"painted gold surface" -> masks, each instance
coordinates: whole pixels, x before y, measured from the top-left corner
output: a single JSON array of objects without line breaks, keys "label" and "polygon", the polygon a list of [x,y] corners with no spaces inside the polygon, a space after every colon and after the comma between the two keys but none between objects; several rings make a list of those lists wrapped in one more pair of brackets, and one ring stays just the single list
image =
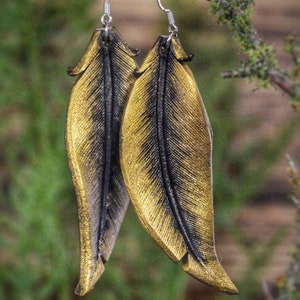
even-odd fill
[{"label": "painted gold surface", "polygon": [[133,57],[137,53],[129,49],[127,45],[113,28],[109,28],[108,33],[103,29],[95,30],[88,46],[83,56],[76,66],[68,70],[70,75],[77,75],[78,79],[73,86],[68,109],[65,136],[68,161],[77,198],[80,238],[80,279],[75,293],[83,295],[91,289],[104,271],[104,264],[109,258],[129,201],[119,167],[119,137],[120,121],[124,106],[134,80],[133,73],[136,67]]},{"label": "painted gold surface", "polygon": [[238,292],[219,262],[215,251],[214,236],[212,182],[212,132],[205,109],[194,79],[185,63],[192,58],[186,56],[177,37],[169,38],[162,36],[158,40],[145,59],[140,69],[124,113],[121,129],[121,167],[126,187],[135,209],[144,228],[168,256],[175,262],[182,261],[184,271],[196,278],[224,292],[233,294]]}]

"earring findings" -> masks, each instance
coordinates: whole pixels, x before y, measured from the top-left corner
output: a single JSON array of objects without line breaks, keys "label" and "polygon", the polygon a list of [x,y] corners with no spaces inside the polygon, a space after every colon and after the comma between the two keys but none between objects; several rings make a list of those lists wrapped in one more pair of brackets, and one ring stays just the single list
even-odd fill
[{"label": "earring findings", "polygon": [[157,0],[158,5],[161,10],[166,13],[168,20],[169,24],[168,29],[170,36],[175,35],[177,35],[178,31],[178,28],[176,24],[175,25],[175,20],[173,12],[169,9],[166,9],[162,4],[160,0]]},{"label": "earring findings", "polygon": [[105,28],[106,27],[107,27],[109,23],[113,22],[112,21],[112,17],[110,13],[110,2],[109,4],[108,0],[104,0],[103,5],[103,14],[101,18],[101,21]]},{"label": "earring findings", "polygon": [[109,25],[112,21],[112,17],[110,13],[110,4],[108,0],[104,0],[103,5],[103,14],[101,18],[101,22],[105,31],[105,35],[107,39],[108,33]]},{"label": "earring findings", "polygon": [[167,14],[169,36],[160,36],[145,58],[142,65],[138,70],[134,58],[138,52],[130,49],[115,29],[108,26],[112,21],[109,0],[104,0],[101,21],[103,28],[95,30],[83,56],[76,66],[67,70],[69,74],[78,77],[72,89],[67,116],[65,140],[69,166],[77,199],[80,240],[80,278],[75,292],[80,295],[86,294],[95,284],[104,270],[104,265],[109,258],[119,231],[130,198],[143,227],[163,251],[175,262],[181,261],[183,270],[192,276],[226,293],[237,294],[237,290],[218,261],[214,243],[213,199],[212,182],[212,131],[204,105],[191,71],[186,64],[193,56],[187,56],[181,45],[173,12],[162,5],[161,1],[157,0],[158,7]]}]

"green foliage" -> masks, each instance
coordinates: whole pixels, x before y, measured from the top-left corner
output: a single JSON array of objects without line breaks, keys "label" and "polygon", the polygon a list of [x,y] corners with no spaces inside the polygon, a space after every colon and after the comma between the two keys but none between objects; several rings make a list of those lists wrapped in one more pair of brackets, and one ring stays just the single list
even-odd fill
[{"label": "green foliage", "polygon": [[[258,87],[269,87],[271,83],[278,87],[292,98],[292,104],[298,111],[300,98],[300,85],[298,80],[289,73],[279,68],[277,60],[275,56],[273,47],[264,42],[258,35],[252,23],[251,15],[253,0],[236,0],[232,1],[222,0],[208,0],[210,12],[216,16],[218,23],[226,26],[232,31],[233,35],[241,49],[241,52],[245,54],[246,59],[241,62],[239,68],[236,70],[222,73],[224,77],[247,77],[255,80]],[[295,70],[299,64],[299,56],[292,62]]]},{"label": "green foliage", "polygon": [[[297,79],[299,83],[300,73],[300,40],[295,35],[291,34],[287,36],[285,40],[284,47],[285,52],[289,54],[292,60],[292,63],[290,67],[286,72],[287,76],[293,80],[297,81]],[[293,97],[291,99],[290,103],[294,110],[299,113],[300,111],[300,85],[298,84],[292,86],[293,90],[292,93]]]},{"label": "green foliage", "polygon": [[66,87],[70,85],[64,78],[65,71],[64,58],[68,53],[67,49],[72,37],[72,28],[81,18],[81,13],[86,14],[84,9],[88,8],[88,2],[77,6],[77,11],[66,1],[24,1],[15,2],[7,1],[3,3],[0,13],[1,48],[0,65],[1,78],[0,87],[1,140],[1,153],[0,160],[5,177],[1,177],[0,256],[1,263],[0,280],[0,299],[68,299],[75,279],[76,257],[74,238],[77,240],[76,232],[70,227],[70,216],[75,219],[75,208],[68,197],[70,182],[65,159],[63,133],[66,100]]},{"label": "green foliage", "polygon": [[5,261],[6,266],[0,273],[1,280],[0,291],[5,296],[1,299],[20,299],[21,294],[25,299],[47,299],[55,294],[58,299],[66,299],[70,289],[70,282],[68,278],[74,268],[71,260],[74,255],[66,243],[72,243],[67,231],[62,230],[64,225],[60,216],[63,212],[62,203],[65,199],[65,191],[64,182],[57,179],[58,174],[66,177],[66,171],[63,167],[61,149],[55,145],[51,151],[43,151],[32,164],[22,167],[13,176],[13,184],[18,188],[11,189],[7,197],[9,201],[9,212],[1,218],[1,227],[6,228],[5,235],[1,237],[1,246],[8,251],[8,265]]},{"label": "green foliage", "polygon": [[291,78],[296,78],[299,76],[300,72],[300,44],[299,40],[295,35],[291,34],[286,37],[284,47],[285,52],[289,54],[291,57],[293,61],[293,67],[291,70],[291,75],[290,73]]},{"label": "green foliage", "polygon": [[269,70],[273,68],[277,68],[277,62],[274,55],[274,50],[272,46],[268,45],[262,40],[258,38],[256,31],[252,23],[251,16],[253,0],[237,0],[233,1],[221,0],[209,0],[210,8],[210,12],[216,16],[218,23],[229,27],[233,32],[235,38],[239,44],[242,50],[246,55],[248,59],[242,62],[238,71],[233,72],[233,76],[255,78],[259,79],[258,85],[266,87],[269,79]]}]

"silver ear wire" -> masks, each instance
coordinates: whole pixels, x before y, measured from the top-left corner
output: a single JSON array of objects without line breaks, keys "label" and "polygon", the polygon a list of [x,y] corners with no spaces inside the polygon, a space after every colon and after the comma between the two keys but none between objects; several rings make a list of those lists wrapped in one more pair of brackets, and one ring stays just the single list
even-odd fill
[{"label": "silver ear wire", "polygon": [[103,5],[103,14],[101,18],[101,21],[104,26],[107,27],[110,22],[111,24],[112,18],[112,16],[110,14],[110,4],[108,0],[104,0]]},{"label": "silver ear wire", "polygon": [[178,28],[175,23],[175,19],[173,13],[170,9],[167,9],[162,5],[161,0],[157,0],[158,5],[161,10],[167,14],[169,24],[168,29],[170,36],[175,35],[177,35],[178,31]]}]

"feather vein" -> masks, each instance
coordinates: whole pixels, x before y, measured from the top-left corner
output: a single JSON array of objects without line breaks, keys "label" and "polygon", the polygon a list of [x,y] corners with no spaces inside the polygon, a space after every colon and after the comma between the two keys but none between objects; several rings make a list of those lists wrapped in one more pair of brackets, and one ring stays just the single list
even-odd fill
[{"label": "feather vein", "polygon": [[104,264],[109,258],[128,204],[129,200],[119,166],[119,136],[120,122],[124,107],[134,79],[133,75],[136,65],[133,57],[137,53],[129,49],[127,45],[113,28],[109,28],[108,33],[104,30],[95,30],[87,49],[82,58],[76,66],[67,71],[72,75],[79,75],[72,89],[68,110],[66,129],[66,146],[71,174],[77,197],[80,238],[80,279],[75,293],[83,295],[91,289],[104,270]]},{"label": "feather vein", "polygon": [[190,71],[184,62],[187,58],[177,37],[170,37],[161,36],[146,57],[138,72],[139,76],[136,81],[125,109],[121,129],[121,167],[126,187],[133,205],[142,224],[145,229],[168,256],[175,261],[182,261],[184,270],[194,277],[227,293],[237,293],[237,289],[228,277],[218,260],[214,244],[211,161],[212,143],[212,136],[209,121],[199,92]]}]

